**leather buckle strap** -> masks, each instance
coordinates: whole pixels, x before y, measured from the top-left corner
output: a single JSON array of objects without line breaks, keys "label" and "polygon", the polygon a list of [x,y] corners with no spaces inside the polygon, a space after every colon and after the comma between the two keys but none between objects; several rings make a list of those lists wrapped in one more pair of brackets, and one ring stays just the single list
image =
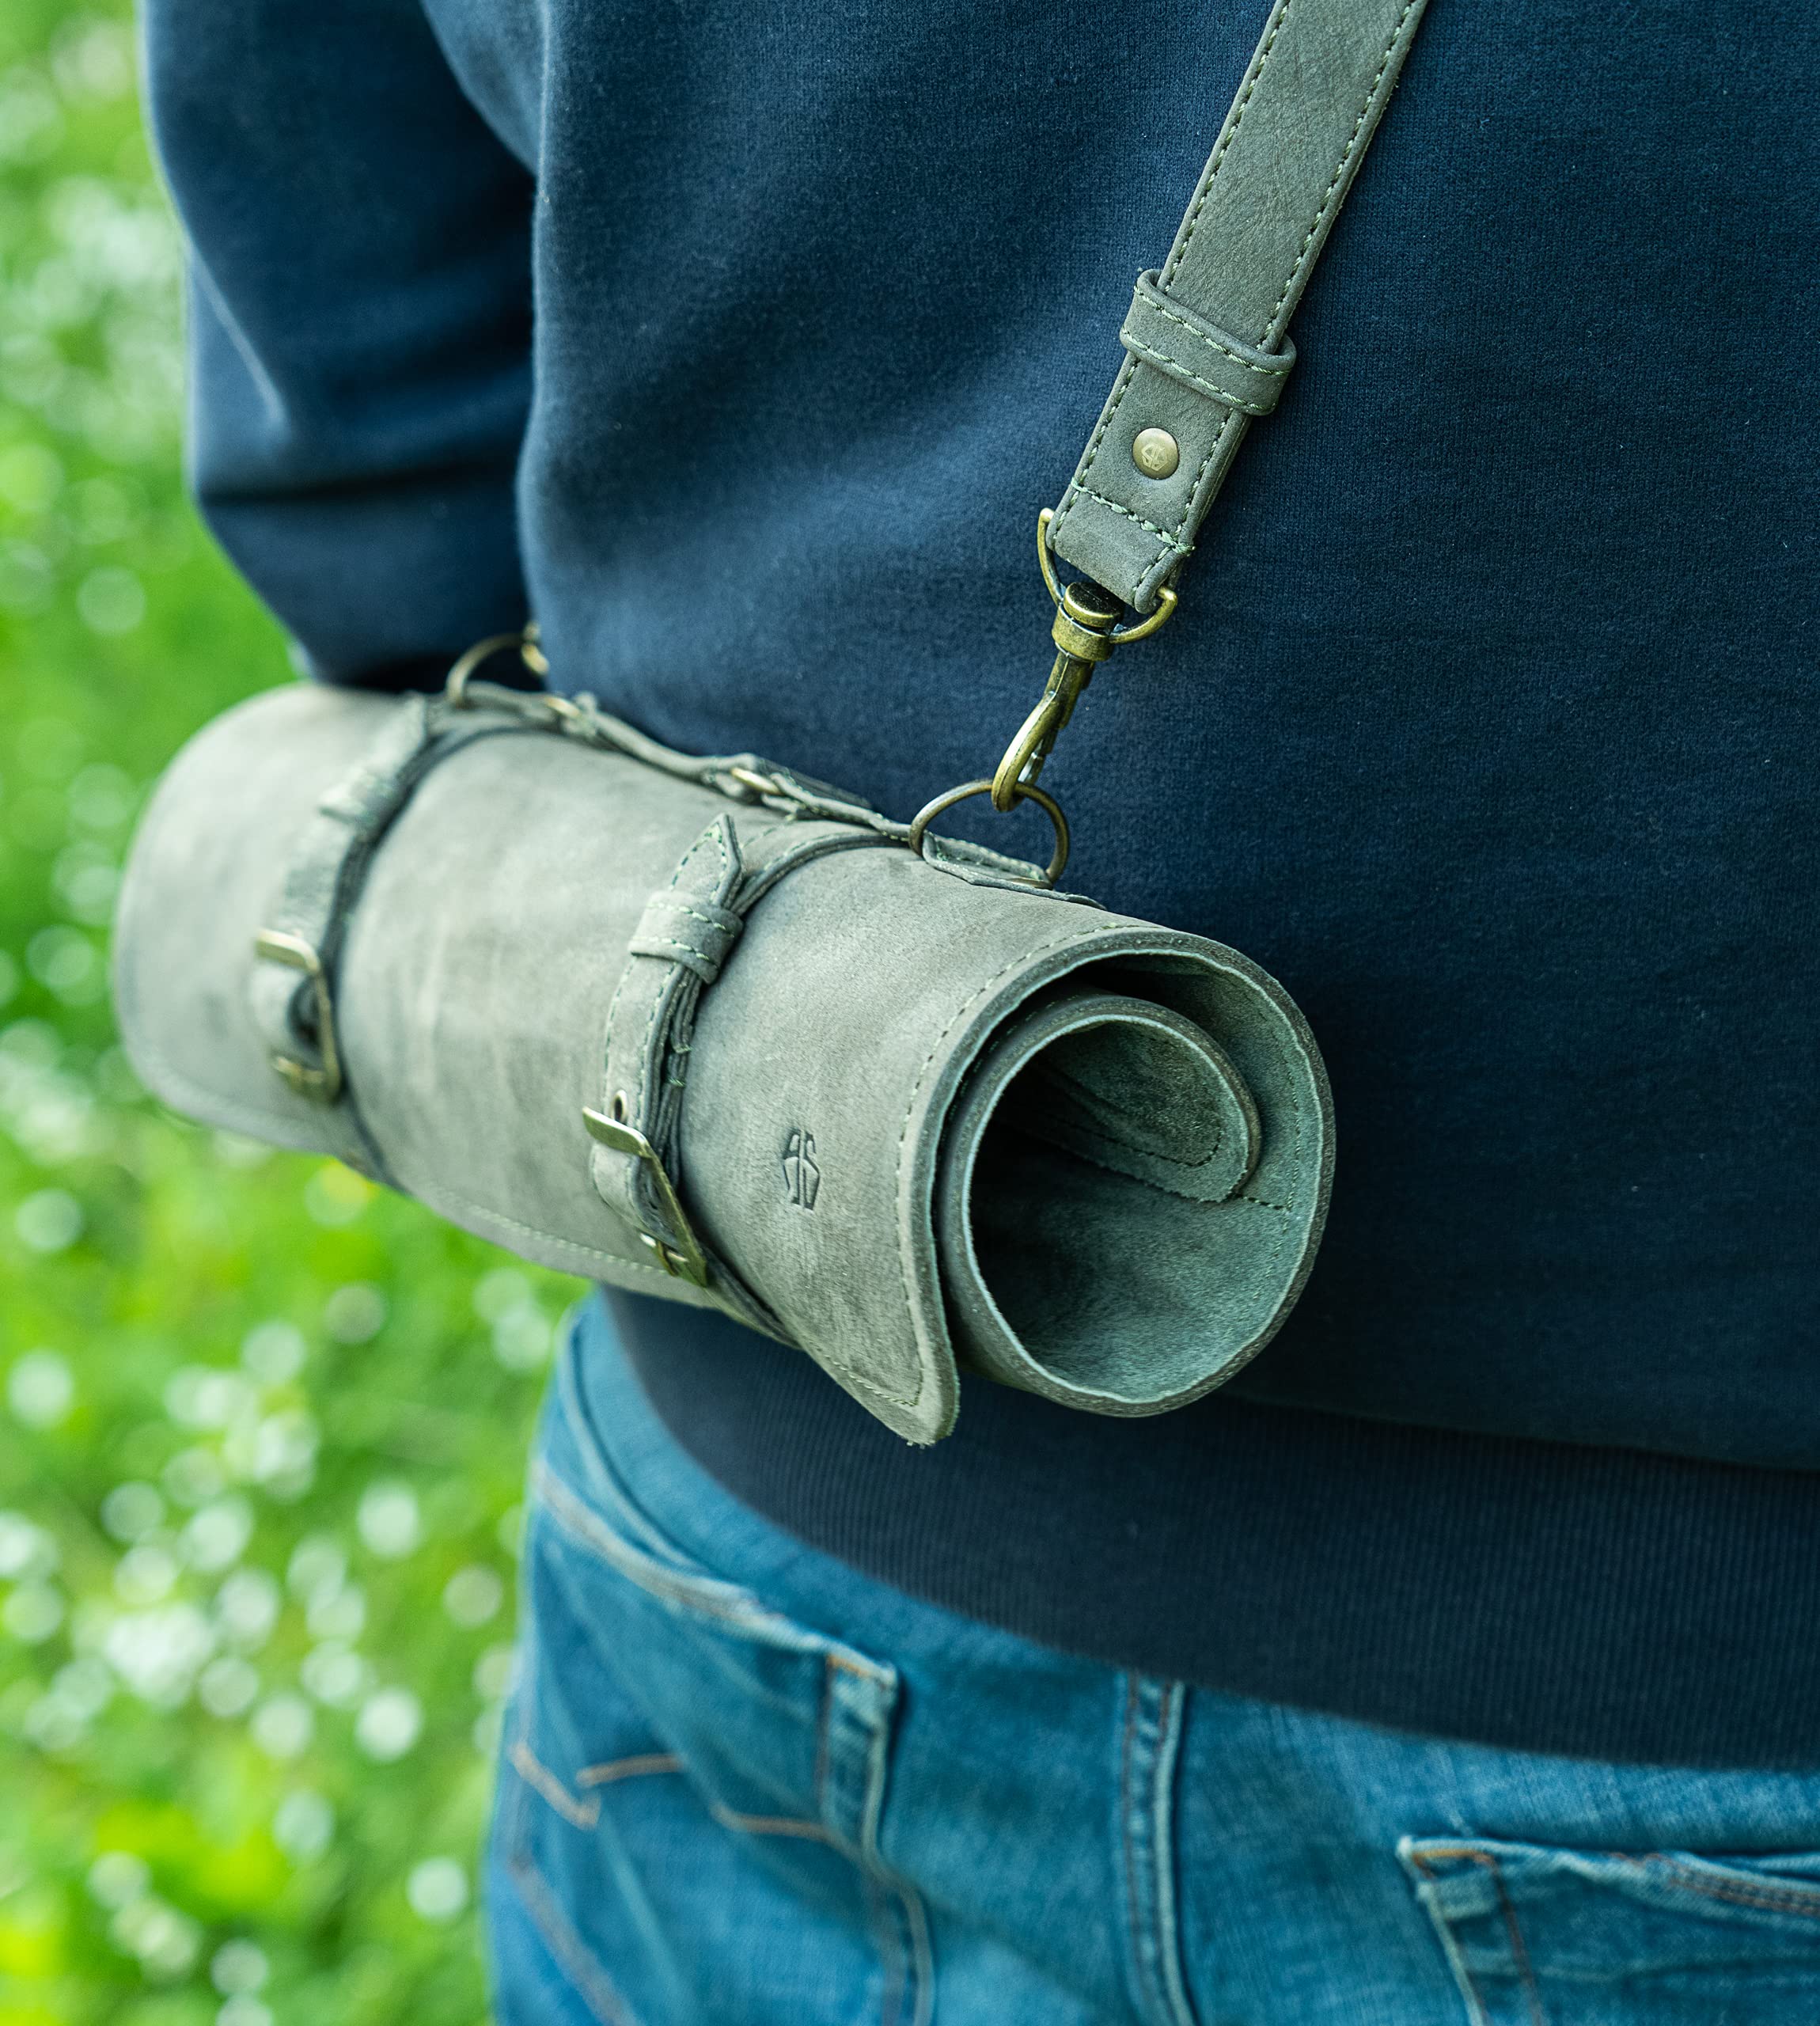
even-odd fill
[{"label": "leather buckle strap", "polygon": [[333,1104],[339,1098],[343,1081],[333,1004],[327,971],[317,950],[301,937],[265,928],[257,932],[254,952],[259,958],[304,972],[311,988],[318,1064],[312,1064],[279,1049],[271,1052],[271,1066],[298,1094],[324,1104]]},{"label": "leather buckle strap", "polygon": [[457,724],[469,677],[483,659],[510,647],[534,670],[544,666],[529,628],[525,635],[496,636],[478,644],[457,662],[444,696],[410,696],[358,766],[320,799],[294,844],[283,882],[254,941],[255,964],[247,988],[250,1010],[274,1070],[296,1093],[324,1107],[342,1107],[366,1164],[377,1171],[349,1089],[337,1032],[335,993],[342,943],[375,851],[430,769],[471,739],[514,726],[494,715]]},{"label": "leather buckle strap", "polygon": [[591,1138],[611,1152],[631,1158],[638,1165],[649,1193],[654,1197],[668,1230],[662,1238],[639,1225],[635,1235],[669,1273],[701,1288],[710,1284],[708,1262],[664,1163],[646,1136],[625,1121],[628,1102],[624,1092],[616,1093],[611,1114],[584,1106],[582,1118]]},{"label": "leather buckle strap", "polygon": [[583,1108],[583,1122],[594,1144],[590,1168],[596,1191],[669,1274],[703,1287],[729,1279],[696,1236],[679,1196],[674,1166],[688,1047],[696,1004],[744,926],[737,907],[746,871],[731,815],[717,816],[679,862],[669,885],[646,903],[608,1014],[603,1049],[605,1097],[602,1106]]},{"label": "leather buckle strap", "polygon": [[[1427,0],[1276,0],[1163,267],[1140,275],[1119,335],[1126,357],[1059,506],[1039,517],[1040,565],[1058,612],[1052,629],[1057,654],[1044,692],[1006,749],[992,778],[992,802],[1003,813],[1027,797],[1098,664],[1119,644],[1153,633],[1176,609],[1175,579],[1252,420],[1272,412],[1297,356],[1285,331],[1396,82]],[[1056,582],[1056,559],[1086,573],[1064,590]],[[1128,605],[1138,620],[1117,623]]]},{"label": "leather buckle strap", "polygon": [[1149,613],[1192,549],[1200,525],[1237,453],[1252,417],[1268,412],[1293,357],[1283,336],[1389,100],[1423,13],[1426,0],[1276,0],[1166,260],[1154,279],[1143,279],[1122,334],[1128,354],[1056,512],[1052,533],[1056,553],[1140,613]]},{"label": "leather buckle strap", "polygon": [[247,985],[250,1009],[274,1069],[294,1091],[326,1106],[347,1102],[345,1070],[338,1044],[334,1000],[334,979],[343,933],[374,849],[427,767],[440,755],[443,719],[440,705],[427,697],[411,698],[356,768],[320,799],[296,844],[285,880],[254,943],[255,966]]}]

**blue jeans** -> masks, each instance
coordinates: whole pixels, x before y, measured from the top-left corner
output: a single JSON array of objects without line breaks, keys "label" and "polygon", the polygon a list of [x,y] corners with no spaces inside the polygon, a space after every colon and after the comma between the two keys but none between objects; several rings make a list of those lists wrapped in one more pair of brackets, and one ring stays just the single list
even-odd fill
[{"label": "blue jeans", "polygon": [[1601,1765],[1406,1736],[1083,1663],[918,1602],[803,1547],[733,1501],[677,1448],[635,1383],[597,1302],[577,1311],[539,1442],[525,1555],[524,1655],[506,1734],[489,1874],[495,1998],[500,2026],[1811,2026],[1820,2019],[1820,1774]]}]

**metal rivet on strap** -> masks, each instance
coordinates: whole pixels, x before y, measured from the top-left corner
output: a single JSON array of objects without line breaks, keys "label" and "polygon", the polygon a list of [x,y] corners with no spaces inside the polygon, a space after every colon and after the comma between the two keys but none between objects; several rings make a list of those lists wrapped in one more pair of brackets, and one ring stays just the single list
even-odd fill
[{"label": "metal rivet on strap", "polygon": [[1180,465],[1180,447],[1174,436],[1161,427],[1148,427],[1139,433],[1133,442],[1132,450],[1132,462],[1143,476],[1154,480],[1164,480],[1174,475]]}]

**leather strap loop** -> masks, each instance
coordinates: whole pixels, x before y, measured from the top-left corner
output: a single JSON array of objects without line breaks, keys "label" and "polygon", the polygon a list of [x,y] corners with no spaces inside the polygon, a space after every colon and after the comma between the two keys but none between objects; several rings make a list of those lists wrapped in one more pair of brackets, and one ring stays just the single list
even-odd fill
[{"label": "leather strap loop", "polygon": [[[674,1186],[681,1182],[676,1133],[686,1072],[689,1030],[706,979],[690,944],[662,935],[646,936],[654,912],[649,903],[608,1011],[603,1052],[602,1111],[639,1133],[654,1150]],[[660,918],[667,922],[693,912],[711,918],[729,916],[745,870],[738,837],[731,814],[717,815],[682,858],[669,885],[656,897]],[[652,1189],[648,1167],[636,1154],[597,1143],[591,1152],[592,1178],[601,1200],[635,1230],[660,1244],[673,1245],[679,1235],[669,1229],[668,1208]]]},{"label": "leather strap loop", "polygon": [[441,696],[414,695],[402,700],[396,716],[355,768],[323,795],[293,847],[282,884],[262,924],[247,985],[248,1006],[275,1068],[289,1083],[339,1116],[343,1159],[382,1181],[389,1180],[350,1093],[340,1080],[325,1022],[333,1020],[336,983],[343,941],[374,854],[427,773],[454,752],[477,739],[524,730],[520,721],[489,712],[459,717]]},{"label": "leather strap loop", "polygon": [[813,858],[881,841],[874,834],[822,822],[779,825],[767,814],[748,844],[743,812],[719,814],[682,856],[669,883],[645,905],[607,1015],[601,1110],[590,1117],[590,1174],[597,1193],[667,1271],[711,1289],[726,1308],[753,1326],[780,1334],[779,1321],[690,1224],[684,1204],[681,1121],[696,1019],[704,992],[716,980],[753,906],[787,875]]},{"label": "leather strap loop", "polygon": [[378,1179],[388,1180],[384,1165],[340,1077],[332,1033],[336,971],[347,923],[375,849],[426,771],[450,748],[441,700],[419,695],[404,700],[396,717],[354,771],[324,795],[294,847],[280,891],[256,941],[247,991],[248,1008],[275,1070],[297,1089],[337,1113],[342,1159]]},{"label": "leather strap loop", "polygon": [[653,896],[646,908],[629,947],[631,954],[680,965],[692,971],[703,985],[712,984],[744,924],[739,916],[709,900],[666,891]]},{"label": "leather strap loop", "polygon": [[[427,765],[441,726],[441,714],[430,697],[411,697],[353,772],[320,799],[290,859],[281,890],[263,926],[267,933],[310,951],[332,988],[334,962],[349,909],[377,841]],[[309,985],[295,968],[259,952],[248,985],[250,1011],[275,1064],[287,1062],[305,1074],[320,1073],[326,1063]],[[334,1102],[340,1093],[332,1087],[324,1092],[324,1101]]]},{"label": "leather strap loop", "polygon": [[1139,276],[1120,337],[1125,351],[1226,408],[1259,417],[1273,410],[1296,356],[1294,347],[1284,338],[1280,351],[1266,352],[1231,336],[1162,290],[1155,269]]}]

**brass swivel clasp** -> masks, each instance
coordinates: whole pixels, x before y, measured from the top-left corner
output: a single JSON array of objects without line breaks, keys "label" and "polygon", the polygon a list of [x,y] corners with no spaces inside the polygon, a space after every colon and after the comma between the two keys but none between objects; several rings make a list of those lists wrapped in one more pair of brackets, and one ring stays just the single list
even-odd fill
[{"label": "brass swivel clasp", "polygon": [[1057,653],[1043,692],[1007,749],[993,778],[992,799],[994,807],[1004,813],[1014,806],[1018,786],[1033,785],[1098,664],[1115,651],[1112,632],[1122,607],[1096,584],[1086,581],[1068,586],[1057,601],[1052,633]]},{"label": "brass swivel clasp", "polygon": [[1007,749],[992,779],[992,801],[1001,813],[1010,810],[1037,780],[1098,666],[1110,657],[1117,647],[1154,635],[1172,617],[1178,601],[1173,588],[1159,590],[1156,611],[1133,627],[1121,628],[1117,624],[1124,605],[1113,595],[1089,579],[1062,587],[1056,579],[1048,537],[1054,510],[1045,509],[1038,516],[1038,555],[1042,575],[1056,610],[1051,632],[1057,654],[1043,692]]}]

